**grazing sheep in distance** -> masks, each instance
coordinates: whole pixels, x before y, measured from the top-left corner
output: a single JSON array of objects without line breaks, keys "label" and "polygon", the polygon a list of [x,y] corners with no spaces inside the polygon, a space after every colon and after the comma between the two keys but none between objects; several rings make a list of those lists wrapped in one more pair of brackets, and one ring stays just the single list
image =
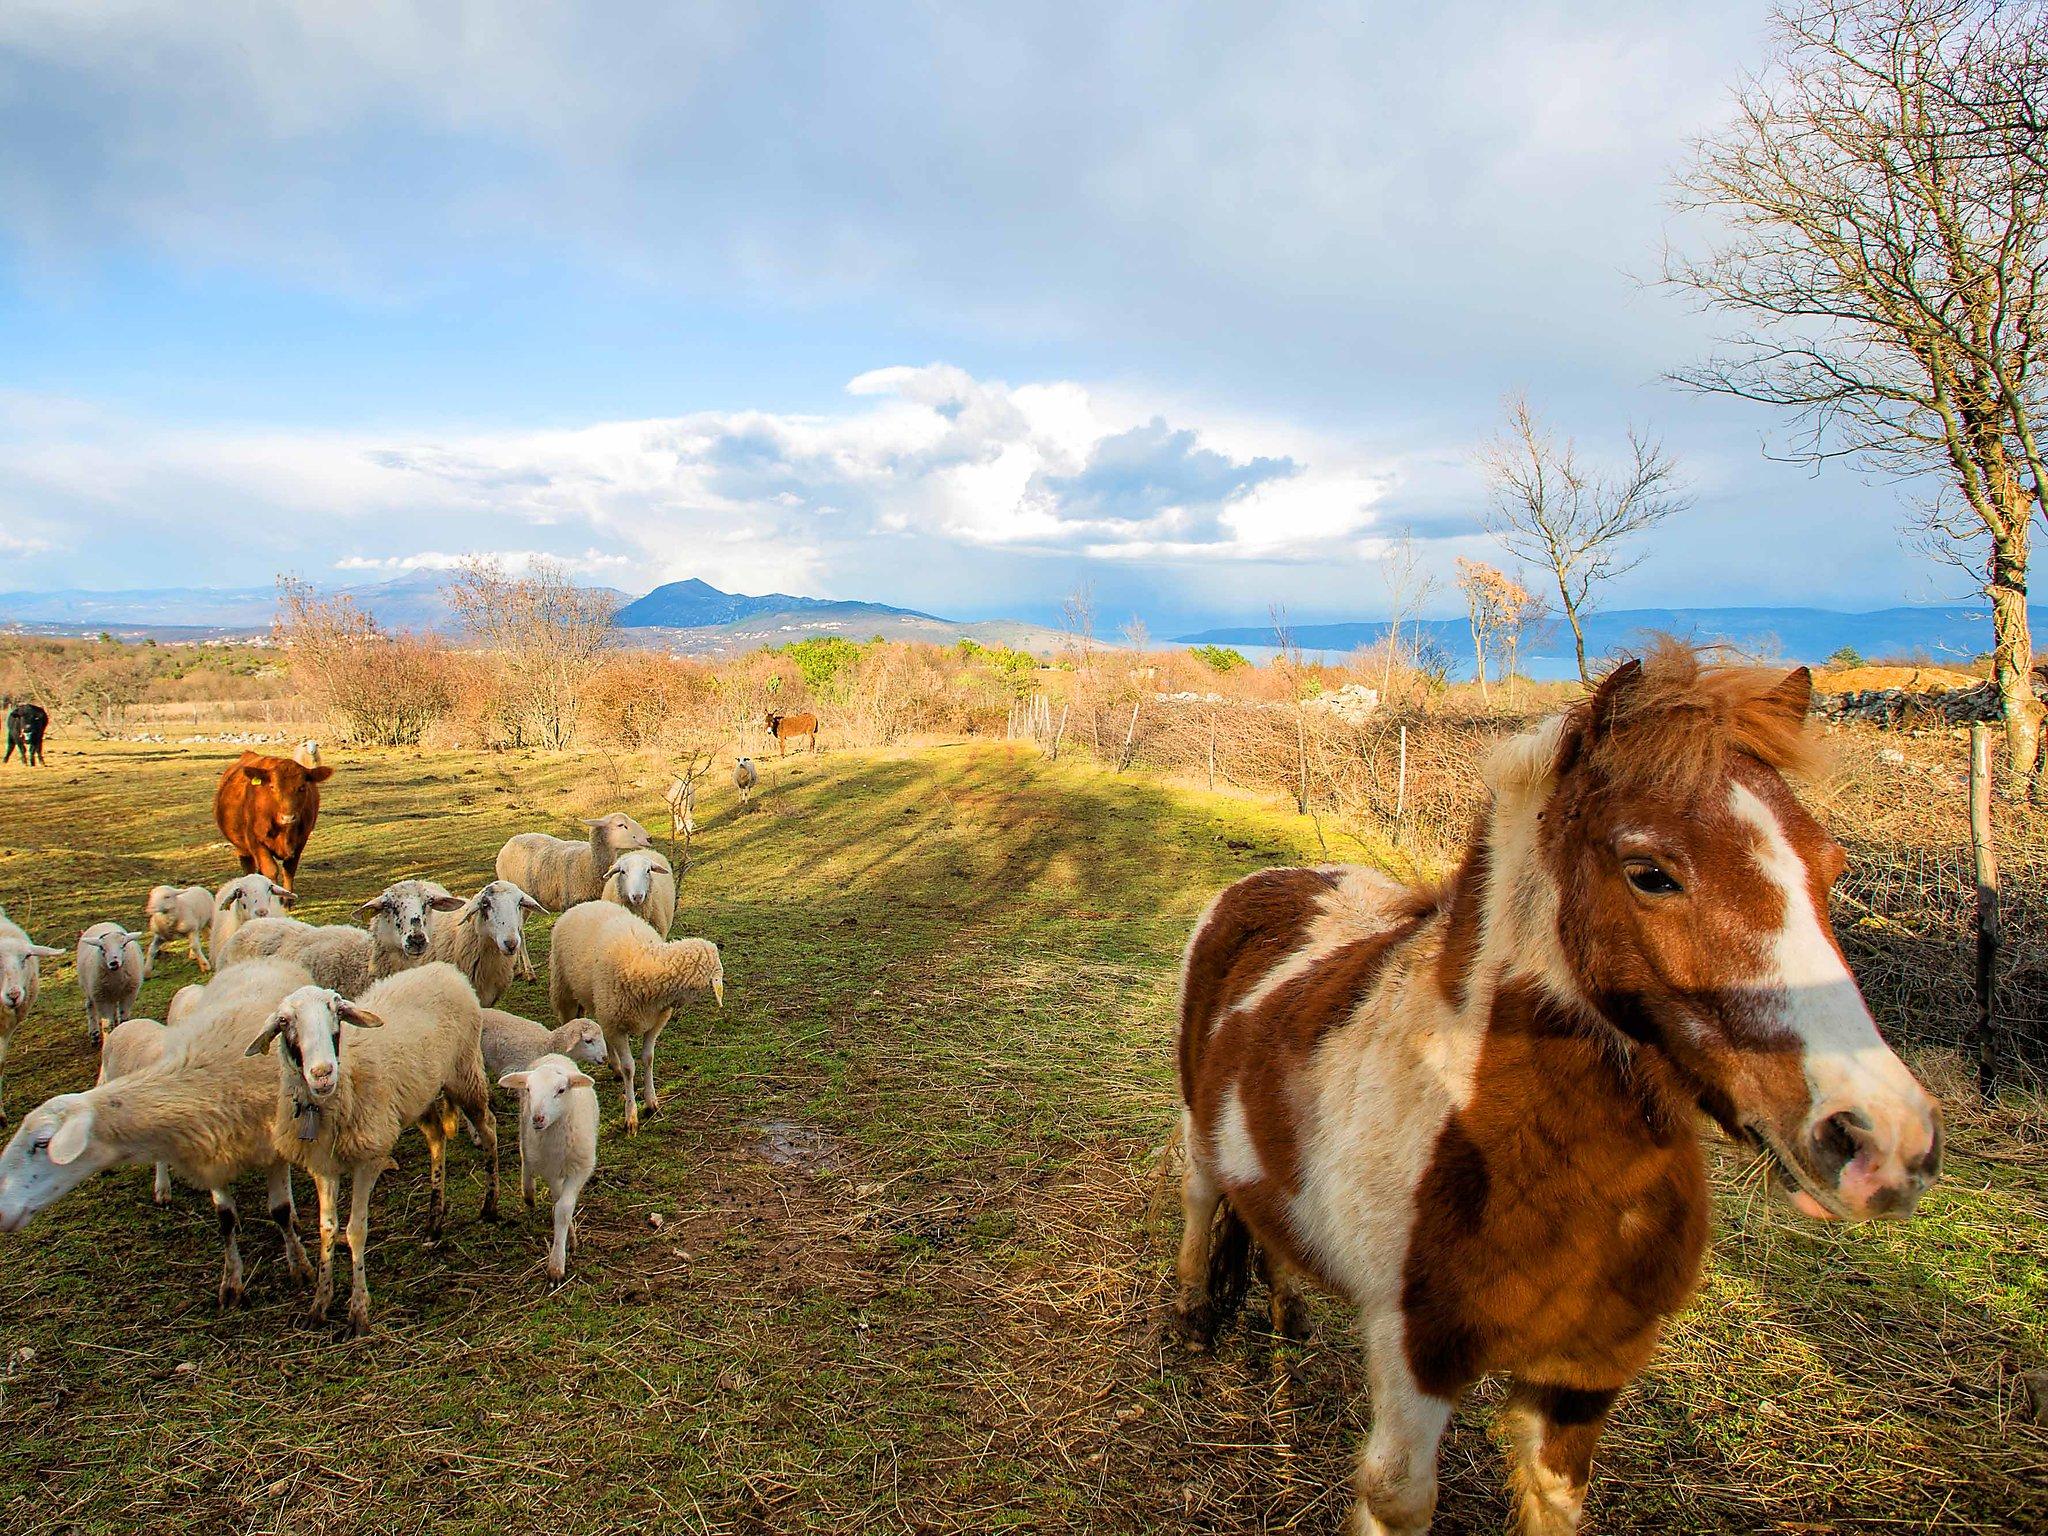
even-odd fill
[{"label": "grazing sheep in distance", "polygon": [[321,752],[319,740],[305,739],[292,752],[292,759],[305,769],[312,769],[321,766]]},{"label": "grazing sheep in distance", "polygon": [[418,1126],[429,1148],[432,1189],[431,1231],[438,1237],[446,1214],[445,1153],[447,1108],[459,1111],[477,1131],[491,1170],[481,1217],[495,1219],[498,1193],[497,1141],[481,1059],[481,1011],[467,979],[446,963],[434,962],[380,979],[358,1002],[318,985],[303,986],[284,998],[247,1053],[260,1056],[278,1039],[273,1146],[276,1153],[313,1177],[320,1207],[320,1246],[311,1317],[324,1319],[333,1297],[333,1258],[342,1178],[352,1183],[347,1235],[353,1267],[348,1322],[356,1333],[368,1328],[369,1315],[366,1257],[369,1205],[376,1182],[390,1164],[390,1152],[407,1125]]},{"label": "grazing sheep in distance", "polygon": [[643,1048],[649,1113],[660,1109],[654,1071],[655,1046],[660,1033],[678,1006],[709,991],[722,1008],[724,984],[721,956],[715,945],[698,937],[666,942],[644,921],[621,906],[594,902],[573,909],[555,923],[550,960],[550,997],[558,1020],[592,1016],[604,1031],[609,1059],[620,1079],[625,1101],[627,1134],[637,1134],[639,1116],[636,1092],[635,1047]]},{"label": "grazing sheep in distance", "polygon": [[0,1127],[7,1123],[4,1101],[5,1072],[11,1033],[24,1022],[35,1003],[39,992],[41,959],[61,958],[64,953],[61,949],[33,943],[24,930],[7,918],[4,909],[0,909]]},{"label": "grazing sheep in distance", "polygon": [[752,760],[744,755],[735,760],[734,771],[734,782],[743,806],[749,804],[751,794],[758,782],[758,771]]},{"label": "grazing sheep in distance", "polygon": [[556,1280],[563,1279],[579,1191],[595,1169],[599,1115],[593,1080],[565,1055],[549,1053],[540,1057],[529,1068],[502,1076],[498,1085],[516,1091],[520,1099],[519,1140],[522,1197],[529,1210],[535,1206],[536,1182],[546,1182],[552,1205],[553,1239],[548,1258],[548,1274]]},{"label": "grazing sheep in distance", "polygon": [[673,869],[660,854],[651,850],[635,850],[621,855],[608,870],[603,888],[603,899],[626,908],[640,916],[659,934],[665,937],[673,923],[677,901],[677,887]]},{"label": "grazing sheep in distance", "polygon": [[146,901],[146,921],[148,944],[144,957],[145,973],[152,973],[161,944],[183,937],[199,969],[204,972],[212,968],[201,942],[201,935],[212,923],[214,915],[214,894],[203,886],[177,887],[165,884],[153,887]]},{"label": "grazing sheep in distance", "polygon": [[141,944],[142,934],[127,931],[115,922],[104,922],[85,929],[79,937],[76,956],[79,983],[88,1016],[88,1043],[97,1047],[108,1028],[123,1021],[138,996],[144,977],[144,962]]},{"label": "grazing sheep in distance", "polygon": [[586,841],[565,840],[543,833],[521,833],[510,838],[497,856],[495,867],[496,876],[519,887],[555,913],[601,898],[605,874],[622,852],[653,846],[646,828],[620,811],[584,823],[589,833]]},{"label": "grazing sheep in distance", "polygon": [[228,940],[243,923],[250,920],[283,915],[297,900],[292,892],[263,875],[248,874],[226,882],[215,891],[209,943],[216,960]]},{"label": "grazing sheep in distance", "polygon": [[182,1179],[210,1191],[225,1244],[218,1301],[225,1308],[240,1300],[244,1287],[233,1184],[246,1173],[267,1172],[270,1213],[284,1238],[289,1269],[295,1278],[311,1278],[312,1268],[296,1236],[289,1170],[272,1149],[277,1075],[270,1063],[245,1059],[245,1048],[280,999],[308,980],[302,968],[282,961],[262,959],[217,978],[206,990],[206,1000],[179,1029],[156,1064],[83,1092],[56,1095],[32,1111],[0,1157],[0,1231],[14,1231],[97,1172],[119,1165],[163,1161]]},{"label": "grazing sheep in distance", "polygon": [[608,1060],[603,1032],[594,1020],[586,1018],[573,1019],[551,1031],[531,1020],[490,1007],[483,1009],[482,1044],[486,1075],[495,1082],[509,1072],[523,1070],[545,1054],[560,1054],[586,1066],[602,1065]]},{"label": "grazing sheep in distance", "polygon": [[[165,1052],[171,1026],[146,1018],[130,1018],[107,1033],[102,1041],[97,1084],[102,1085],[157,1064]],[[154,1165],[153,1201],[161,1206],[171,1199],[171,1178],[168,1164],[160,1161]]]},{"label": "grazing sheep in distance", "polygon": [[347,925],[310,926],[293,919],[258,919],[245,923],[214,958],[223,969],[257,955],[279,955],[305,966],[316,982],[350,997],[359,996],[376,980],[425,962],[429,944],[427,913],[458,910],[464,903],[431,881],[409,880],[397,882],[355,910],[374,915],[367,931]]},{"label": "grazing sheep in distance", "polygon": [[524,916],[528,911],[545,914],[548,910],[510,881],[492,880],[452,913],[440,908],[430,910],[428,957],[452,964],[469,979],[481,1005],[493,1007],[510,984],[524,945]]}]

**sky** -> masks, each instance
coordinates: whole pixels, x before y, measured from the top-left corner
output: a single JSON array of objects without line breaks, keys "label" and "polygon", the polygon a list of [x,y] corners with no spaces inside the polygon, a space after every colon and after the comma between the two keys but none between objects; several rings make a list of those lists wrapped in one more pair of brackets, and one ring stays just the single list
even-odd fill
[{"label": "sky", "polygon": [[1169,4],[329,4],[167,0],[10,0],[0,8],[0,589],[264,585],[283,572],[338,586],[440,567],[469,552],[560,559],[583,578],[638,592],[670,579],[892,603],[961,618],[1048,618],[1084,582],[1107,628],[1141,615],[1155,635],[1285,611],[1298,623],[1381,615],[1383,551],[1405,528],[1447,578],[1457,555],[1493,559],[1475,451],[1516,389],[1594,458],[1615,452],[1631,423],[1662,436],[1695,495],[1608,598],[1609,606],[1783,603],[1855,609],[1960,597],[1957,575],[1909,547],[1910,489],[1772,458],[1790,423],[1665,382],[1711,344],[1710,324],[1656,279],[1664,246],[1701,237],[1669,209],[1671,174],[1762,54],[1762,6]]}]

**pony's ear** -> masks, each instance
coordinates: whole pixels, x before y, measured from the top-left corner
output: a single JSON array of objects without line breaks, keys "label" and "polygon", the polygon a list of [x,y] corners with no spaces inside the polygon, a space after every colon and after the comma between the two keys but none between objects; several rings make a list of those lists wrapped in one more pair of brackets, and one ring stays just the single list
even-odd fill
[{"label": "pony's ear", "polygon": [[1596,688],[1589,702],[1587,717],[1592,732],[1596,735],[1611,729],[1622,702],[1642,677],[1643,665],[1640,659],[1631,658],[1609,672]]},{"label": "pony's ear", "polygon": [[1804,665],[1792,670],[1779,684],[1758,697],[1758,706],[1771,713],[1784,715],[1796,725],[1804,722],[1811,706],[1813,688],[1811,670]]},{"label": "pony's ear", "polygon": [[88,1105],[75,1110],[67,1116],[51,1139],[47,1149],[47,1155],[52,1163],[61,1166],[70,1164],[84,1151],[89,1141],[94,1119],[92,1108]]}]

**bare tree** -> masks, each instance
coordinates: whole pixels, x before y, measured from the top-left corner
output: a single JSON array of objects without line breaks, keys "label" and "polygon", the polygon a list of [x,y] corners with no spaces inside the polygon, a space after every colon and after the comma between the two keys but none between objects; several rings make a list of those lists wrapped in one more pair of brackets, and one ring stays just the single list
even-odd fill
[{"label": "bare tree", "polygon": [[1409,620],[1418,618],[1438,586],[1437,578],[1422,563],[1412,530],[1404,527],[1381,554],[1381,565],[1388,603],[1388,626],[1384,641],[1381,699],[1389,698],[1394,669],[1399,662],[1401,629]]},{"label": "bare tree", "polygon": [[1739,88],[1733,125],[1698,144],[1680,183],[1679,206],[1716,214],[1728,233],[1694,257],[1671,256],[1665,274],[1734,326],[1717,355],[1678,377],[1695,388],[1787,408],[1800,428],[1790,455],[1813,463],[1849,455],[1885,474],[1931,482],[1923,513],[1929,542],[1970,572],[1990,600],[1995,675],[2008,743],[2007,784],[2014,791],[2036,783],[2042,712],[2031,691],[2032,646],[2026,599],[2031,521],[2048,510],[2048,476],[2035,423],[2043,407],[2043,327],[2048,325],[2048,12],[1989,0],[1789,0],[1774,13],[1771,67]]},{"label": "bare tree", "polygon": [[1647,552],[1626,547],[1636,538],[1690,504],[1673,461],[1657,442],[1629,428],[1629,462],[1617,472],[1607,473],[1582,462],[1573,441],[1554,437],[1521,394],[1506,400],[1506,423],[1479,453],[1492,500],[1487,529],[1514,558],[1548,570],[1556,583],[1561,609],[1573,636],[1577,672],[1582,682],[1591,683],[1582,619],[1593,607],[1597,588],[1638,566]]},{"label": "bare tree", "polygon": [[1482,699],[1490,702],[1489,659],[1499,661],[1502,679],[1511,681],[1518,673],[1520,646],[1524,637],[1543,617],[1544,605],[1526,585],[1498,567],[1460,557],[1458,585],[1465,597],[1475,652],[1475,676],[1481,687]]},{"label": "bare tree", "polygon": [[457,617],[474,642],[499,654],[507,669],[508,708],[522,716],[543,746],[558,751],[574,736],[581,692],[603,660],[611,636],[615,597],[571,583],[561,565],[537,560],[525,576],[511,576],[497,560],[480,556],[464,562],[444,591]]}]

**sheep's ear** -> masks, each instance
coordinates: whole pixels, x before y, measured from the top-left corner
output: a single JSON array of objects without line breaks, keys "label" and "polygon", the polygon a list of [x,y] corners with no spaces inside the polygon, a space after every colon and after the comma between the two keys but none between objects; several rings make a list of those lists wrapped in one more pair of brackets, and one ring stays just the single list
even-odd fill
[{"label": "sheep's ear", "polygon": [[463,903],[457,913],[457,922],[463,922],[473,920],[481,914],[482,906],[481,898],[477,897]]},{"label": "sheep's ear", "polygon": [[605,881],[609,881],[620,873],[621,865],[616,861],[606,872],[603,878]]},{"label": "sheep's ear", "polygon": [[28,955],[44,958],[61,958],[66,954],[65,950],[44,945],[29,945],[27,951]]},{"label": "sheep's ear", "polygon": [[235,887],[220,905],[222,911],[240,904],[244,901],[247,895],[246,890],[240,887]]},{"label": "sheep's ear", "polygon": [[268,1049],[272,1040],[282,1031],[284,1021],[280,1018],[273,1018],[245,1050],[245,1057],[254,1057],[264,1054]]},{"label": "sheep's ear", "polygon": [[461,910],[466,904],[463,899],[452,895],[432,897],[427,904],[433,909],[441,912]]},{"label": "sheep's ear", "polygon": [[283,905],[290,907],[296,904],[296,892],[270,881],[270,889],[273,895],[280,900]]},{"label": "sheep's ear", "polygon": [[585,1074],[579,1072],[570,1074],[566,1080],[570,1087],[589,1087],[594,1086],[594,1079]]},{"label": "sheep's ear", "polygon": [[380,1016],[348,999],[335,996],[333,1006],[337,1017],[362,1028],[383,1028],[386,1022]]},{"label": "sheep's ear", "polygon": [[502,1076],[498,1081],[498,1086],[517,1092],[523,1092],[528,1079],[528,1073],[524,1071],[516,1071]]},{"label": "sheep's ear", "polygon": [[519,896],[519,906],[524,910],[545,915],[551,910],[521,890]]},{"label": "sheep's ear", "polygon": [[724,994],[724,981],[722,973],[713,976],[712,987],[717,1005],[722,1011]]},{"label": "sheep's ear", "polygon": [[674,872],[670,866],[664,860],[656,859],[651,863],[650,867],[654,872],[672,876]]},{"label": "sheep's ear", "polygon": [[82,1154],[89,1142],[94,1118],[93,1111],[89,1105],[80,1107],[67,1116],[49,1143],[46,1153],[52,1163],[61,1166],[69,1164]]},{"label": "sheep's ear", "polygon": [[353,911],[352,916],[360,916],[378,910],[385,905],[385,897],[380,893],[380,895],[365,902]]}]

